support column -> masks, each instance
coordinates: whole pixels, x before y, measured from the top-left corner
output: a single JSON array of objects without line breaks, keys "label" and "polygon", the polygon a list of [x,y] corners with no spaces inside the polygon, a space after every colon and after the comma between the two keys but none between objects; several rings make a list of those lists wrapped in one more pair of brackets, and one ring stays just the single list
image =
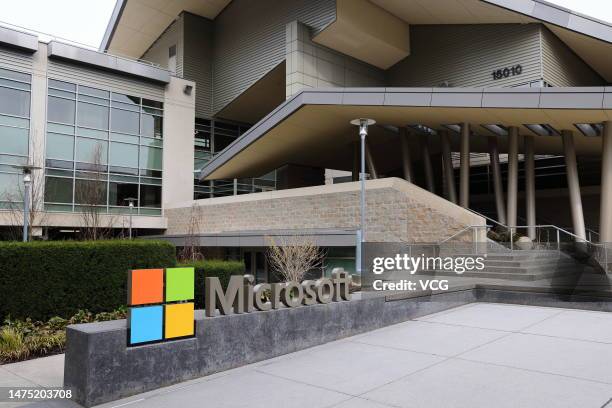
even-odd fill
[{"label": "support column", "polygon": [[366,140],[365,150],[366,162],[368,170],[368,172],[370,175],[371,179],[376,179],[378,178],[377,173],[373,159],[370,147],[370,145]]},{"label": "support column", "polygon": [[490,164],[492,172],[496,207],[498,221],[503,224],[506,224],[506,211],[504,203],[504,196],[500,166],[499,161],[499,154],[497,138],[495,137],[489,137],[488,142],[489,148]]},{"label": "support column", "polygon": [[460,205],[465,208],[469,208],[469,183],[470,161],[470,128],[468,123],[462,123],[461,126],[460,155]]},{"label": "support column", "polygon": [[433,171],[430,153],[428,141],[428,136],[422,136],[420,140],[421,151],[424,168],[426,187],[429,192],[435,193],[434,180]]},{"label": "support column", "polygon": [[410,135],[408,129],[404,127],[399,127],[399,133],[401,150],[402,160],[402,167],[403,171],[404,179],[409,182],[413,182],[412,168],[412,164],[410,155],[409,140]]},{"label": "support column", "polygon": [[452,157],[449,131],[443,130],[440,133],[441,146],[444,171],[444,175],[446,183],[445,184],[447,187],[447,199],[457,205],[457,198]]},{"label": "support column", "polygon": [[567,179],[572,217],[574,234],[581,238],[586,240],[586,235],[580,189],[578,176],[577,163],[573,136],[573,132],[568,130],[563,130],[562,135],[567,175]]},{"label": "support column", "polygon": [[516,227],[517,223],[517,205],[518,183],[518,142],[519,130],[516,126],[509,127],[508,142],[508,173],[507,204],[507,225],[510,227]]},{"label": "support column", "polygon": [[525,154],[525,187],[526,203],[527,233],[528,237],[532,240],[536,240],[536,208],[535,185],[535,163],[534,158],[535,154],[534,147],[534,136],[525,136],[524,140]]},{"label": "support column", "polygon": [[608,121],[604,123],[604,128],[602,136],[602,170],[600,208],[600,242],[605,243],[612,242],[612,121]]}]

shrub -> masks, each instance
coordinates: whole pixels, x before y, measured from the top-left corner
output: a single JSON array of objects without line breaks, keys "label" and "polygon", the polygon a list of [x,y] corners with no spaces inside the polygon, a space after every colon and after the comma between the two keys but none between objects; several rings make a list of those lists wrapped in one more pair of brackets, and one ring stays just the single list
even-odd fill
[{"label": "shrub", "polygon": [[52,316],[69,317],[83,308],[95,313],[116,309],[126,303],[127,270],[138,268],[154,268],[171,267],[176,264],[175,248],[167,242],[144,240],[110,240],[108,241],[66,241],[21,243],[11,242],[0,242],[0,316],[4,317],[9,315],[15,318],[23,318],[28,317],[35,320],[46,320]]},{"label": "shrub", "polygon": [[205,287],[204,283],[206,277],[218,277],[224,290],[226,289],[230,278],[233,275],[242,275],[245,271],[245,267],[243,261],[232,261],[216,260],[205,260],[181,264],[178,266],[191,267],[195,268],[195,307],[199,309],[204,309],[204,299]]}]

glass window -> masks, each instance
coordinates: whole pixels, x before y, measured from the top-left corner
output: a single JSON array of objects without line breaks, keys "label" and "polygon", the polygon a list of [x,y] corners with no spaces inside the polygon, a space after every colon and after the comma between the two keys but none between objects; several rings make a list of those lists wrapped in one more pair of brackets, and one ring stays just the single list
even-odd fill
[{"label": "glass window", "polygon": [[161,208],[161,186],[144,185],[144,184],[140,186],[140,207],[146,207]]},{"label": "glass window", "polygon": [[48,101],[48,120],[50,121],[63,123],[70,124],[74,124],[75,118],[75,102],[70,100],[49,96]]},{"label": "glass window", "polygon": [[145,169],[162,170],[162,150],[158,148],[147,147],[145,146],[140,146],[140,168]]},{"label": "glass window", "polygon": [[52,79],[49,79],[49,87],[57,88],[60,89],[74,93],[76,90],[76,85],[74,84],[69,83]]},{"label": "glass window", "polygon": [[97,205],[106,205],[106,196],[107,184],[105,181],[89,180],[75,179],[75,202],[80,204]]},{"label": "glass window", "polygon": [[163,102],[155,101],[143,98],[142,101],[143,106],[146,106],[155,108],[159,109],[163,109]]},{"label": "glass window", "polygon": [[115,101],[130,105],[139,106],[140,104],[140,98],[128,95],[116,93],[113,93],[112,98],[113,101]]},{"label": "glass window", "polygon": [[11,88],[16,88],[29,91],[31,89],[31,85],[6,79],[0,78],[0,86],[5,86]]},{"label": "glass window", "polygon": [[[138,199],[138,184],[128,184],[112,182],[109,185],[109,205],[114,206],[128,206],[128,202],[125,201],[125,199],[130,198],[134,198]],[[139,203],[135,202],[135,207]]]},{"label": "glass window", "polygon": [[46,177],[45,188],[45,202],[58,203],[72,203],[73,189],[73,178]]},{"label": "glass window", "polygon": [[74,135],[74,126],[65,125],[52,123],[48,123],[47,126],[47,130],[48,132],[59,133],[69,134],[70,135]]},{"label": "glass window", "polygon": [[77,115],[78,119],[78,125],[83,126],[90,127],[98,129],[108,129],[108,118],[109,108],[107,107],[90,104],[82,102],[78,102],[78,111]]},{"label": "glass window", "polygon": [[110,160],[109,164],[112,166],[128,167],[133,168],[138,168],[138,155],[139,151],[137,145],[126,144],[122,143],[111,142]]},{"label": "glass window", "polygon": [[97,140],[84,138],[77,138],[76,147],[76,161],[90,163],[107,164],[108,150],[108,142],[105,142]]},{"label": "glass window", "polygon": [[102,90],[81,85],[80,87],[79,85],[79,94],[82,94],[89,95],[101,98],[108,99],[109,97],[109,91]]},{"label": "glass window", "polygon": [[0,113],[24,117],[28,117],[30,113],[30,92],[19,90],[2,87],[0,87]]},{"label": "glass window", "polygon": [[218,153],[220,152],[232,143],[236,138],[231,136],[222,135],[217,133],[215,133],[214,142],[214,153]]},{"label": "glass window", "polygon": [[97,130],[79,127],[77,129],[77,135],[87,137],[105,140],[109,139],[108,138],[108,131]]},{"label": "glass window", "polygon": [[141,116],[142,118],[142,123],[141,134],[145,136],[161,138],[163,134],[163,119],[161,116],[157,116],[143,113]]},{"label": "glass window", "polygon": [[0,69],[0,77],[30,83],[31,81],[31,75],[29,74],[19,72],[5,69]]},{"label": "glass window", "polygon": [[120,109],[112,109],[111,116],[111,130],[114,131],[126,133],[137,134],[139,133],[139,113]]},{"label": "glass window", "polygon": [[72,161],[74,157],[74,136],[52,133],[47,133],[47,139],[46,148],[47,152],[46,156],[47,158],[64,160]]},{"label": "glass window", "polygon": [[0,201],[21,201],[22,194],[20,192],[21,181],[21,177],[17,174],[7,173],[0,173]]},{"label": "glass window", "polygon": [[26,155],[28,154],[28,129],[0,126],[0,152],[5,154]]}]

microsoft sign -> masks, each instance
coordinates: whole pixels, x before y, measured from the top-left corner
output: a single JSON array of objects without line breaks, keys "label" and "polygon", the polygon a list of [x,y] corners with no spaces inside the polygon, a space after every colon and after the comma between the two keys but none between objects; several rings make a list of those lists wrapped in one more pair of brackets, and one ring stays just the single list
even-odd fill
[{"label": "microsoft sign", "polygon": [[[194,290],[195,274],[193,268],[155,269],[131,270],[128,276],[128,345],[132,346],[191,337],[195,336],[194,305]],[[267,283],[254,284],[254,276],[248,275],[231,277],[227,289],[224,290],[218,277],[206,277],[204,300],[206,317],[215,317],[217,308],[222,316],[231,313],[249,313],[255,311],[268,311],[281,308],[290,308],[348,300],[352,297],[349,292],[351,278],[343,269],[334,270],[331,279],[323,278],[301,282]]]}]

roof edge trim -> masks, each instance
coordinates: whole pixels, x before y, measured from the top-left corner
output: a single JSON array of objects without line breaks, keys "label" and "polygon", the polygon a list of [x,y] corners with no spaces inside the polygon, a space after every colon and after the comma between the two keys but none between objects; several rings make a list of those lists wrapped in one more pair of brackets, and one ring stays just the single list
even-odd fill
[{"label": "roof edge trim", "polygon": [[127,0],[116,0],[116,2],[112,13],[99,48],[100,51],[107,51],[111,42],[124,9],[126,4],[127,4]]}]

